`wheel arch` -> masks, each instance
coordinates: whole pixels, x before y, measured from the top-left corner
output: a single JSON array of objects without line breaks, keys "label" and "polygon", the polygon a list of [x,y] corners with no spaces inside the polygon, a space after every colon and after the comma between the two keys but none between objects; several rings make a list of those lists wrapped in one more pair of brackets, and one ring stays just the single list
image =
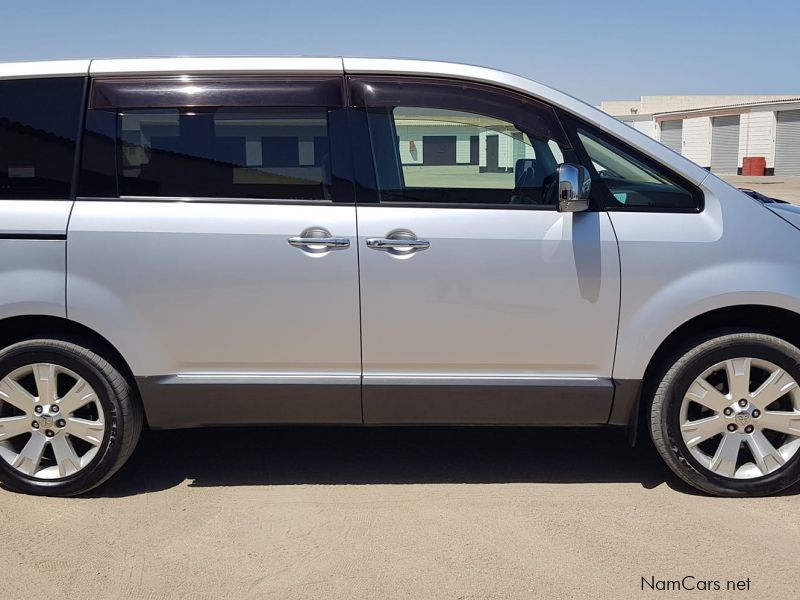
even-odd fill
[{"label": "wheel arch", "polygon": [[661,343],[651,357],[644,373],[636,402],[636,409],[631,412],[629,426],[629,438],[632,444],[636,443],[637,434],[648,409],[650,398],[662,376],[672,362],[697,339],[710,333],[746,329],[775,336],[800,347],[800,314],[784,308],[766,305],[747,304],[724,307],[705,312],[686,321],[670,333]]},{"label": "wheel arch", "polygon": [[0,348],[4,348],[12,344],[28,339],[39,337],[54,337],[87,346],[100,354],[126,378],[138,397],[139,392],[136,380],[128,363],[122,355],[111,342],[94,330],[76,321],[61,317],[46,315],[19,315],[0,320]]}]

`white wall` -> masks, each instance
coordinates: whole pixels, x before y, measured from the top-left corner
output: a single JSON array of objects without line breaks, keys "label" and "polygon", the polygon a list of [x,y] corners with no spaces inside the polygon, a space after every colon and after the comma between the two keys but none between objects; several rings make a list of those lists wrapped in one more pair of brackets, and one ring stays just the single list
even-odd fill
[{"label": "white wall", "polygon": [[[456,136],[456,163],[469,163],[470,157],[470,133],[475,134],[475,129],[461,126],[443,124],[445,125],[410,125],[398,125],[397,132],[400,142],[399,146],[402,164],[422,164],[424,153],[423,136]],[[412,154],[409,147],[412,140],[416,148],[416,152]]]},{"label": "white wall", "polygon": [[467,134],[461,133],[457,134],[456,147],[456,163],[469,163],[470,159],[470,136]]},{"label": "white wall", "polygon": [[656,125],[654,120],[650,119],[649,120],[635,121],[627,123],[632,126],[639,131],[645,134],[654,139],[657,139],[656,134]]},{"label": "white wall", "polygon": [[694,96],[642,96],[639,100],[613,101],[603,101],[600,105],[600,109],[614,116],[620,117],[678,111],[707,108],[734,107],[757,102],[781,101],[789,99],[797,99],[800,94],[790,95],[716,95]]},{"label": "white wall", "polygon": [[706,168],[710,167],[711,159],[711,117],[697,117],[693,118],[685,119],[683,123],[682,140],[682,154],[702,167]]},{"label": "white wall", "polygon": [[599,109],[611,115],[618,116],[635,114],[641,110],[641,99],[623,101],[622,100],[602,101]]},{"label": "white wall", "polygon": [[774,168],[775,154],[776,124],[775,111],[758,111],[741,114],[739,148],[739,165],[744,157],[766,157],[766,168]]},{"label": "white wall", "polygon": [[[740,117],[738,160],[740,166],[744,157],[755,157],[760,156],[766,158],[766,168],[774,168],[776,147],[776,133],[777,127],[775,106],[762,108],[757,106],[749,108],[750,112],[741,112]],[[706,116],[683,119],[682,154],[699,165],[706,168],[710,166],[711,154],[711,117]],[[620,118],[627,124],[655,139],[660,139],[660,122],[645,119],[643,114],[640,118],[629,116]],[[781,110],[800,109],[800,104],[787,103],[781,106]],[[746,109],[740,109],[731,110],[731,115]]]},{"label": "white wall", "polygon": [[[738,161],[741,166],[743,157],[762,156],[766,158],[766,168],[774,168],[776,131],[776,113],[771,110],[755,110],[740,114],[740,121]],[[703,167],[709,167],[711,158],[712,117],[696,117],[683,119],[682,154]],[[660,139],[660,123],[653,120],[639,120],[637,121],[626,121],[629,125],[655,139]]]},{"label": "white wall", "polygon": [[[502,168],[513,168],[517,158],[530,158],[534,156],[533,148],[520,140],[516,140],[506,133],[492,131],[475,127],[466,127],[458,125],[438,124],[428,124],[418,125],[398,125],[397,130],[401,160],[406,165],[419,165],[423,163],[425,150],[423,140],[424,136],[456,136],[456,164],[468,164],[470,160],[470,135],[479,135],[479,165],[486,167],[486,135],[493,135],[498,137],[498,165]],[[411,153],[411,141],[414,141],[415,153]]]}]

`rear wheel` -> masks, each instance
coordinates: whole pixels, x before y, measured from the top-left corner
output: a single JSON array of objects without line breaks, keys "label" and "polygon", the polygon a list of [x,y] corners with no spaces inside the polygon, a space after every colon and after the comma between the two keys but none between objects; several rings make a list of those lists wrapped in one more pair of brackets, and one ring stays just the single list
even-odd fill
[{"label": "rear wheel", "polygon": [[748,496],[773,494],[790,486],[800,479],[800,350],[788,342],[766,334],[744,332],[714,336],[702,341],[678,358],[660,382],[651,404],[650,429],[656,448],[673,471],[685,481],[703,491],[720,496]]},{"label": "rear wheel", "polygon": [[33,494],[67,496],[83,493],[101,484],[122,466],[134,449],[142,427],[142,412],[131,386],[111,364],[91,350],[69,342],[52,339],[36,339],[18,343],[0,351],[0,481],[11,490]]}]

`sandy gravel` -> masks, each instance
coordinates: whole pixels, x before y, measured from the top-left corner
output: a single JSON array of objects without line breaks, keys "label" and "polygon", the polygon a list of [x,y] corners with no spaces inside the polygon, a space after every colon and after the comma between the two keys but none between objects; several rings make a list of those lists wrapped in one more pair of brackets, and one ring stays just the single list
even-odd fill
[{"label": "sandy gravel", "polygon": [[620,431],[599,429],[375,428],[249,428],[147,433],[132,461],[112,481],[88,498],[62,500],[19,496],[0,490],[0,562],[3,566],[3,598],[226,598],[455,598],[582,598],[709,597],[698,592],[670,593],[642,590],[641,578],[671,579],[750,580],[750,591],[710,593],[711,598],[796,598],[800,574],[800,488],[780,497],[748,500],[722,500],[695,495],[669,475],[648,448],[628,449]]}]

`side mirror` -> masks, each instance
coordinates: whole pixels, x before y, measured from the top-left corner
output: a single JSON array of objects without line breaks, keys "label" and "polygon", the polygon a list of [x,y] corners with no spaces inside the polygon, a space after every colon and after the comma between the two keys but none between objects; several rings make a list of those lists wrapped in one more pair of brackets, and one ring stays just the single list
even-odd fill
[{"label": "side mirror", "polygon": [[591,179],[588,169],[579,165],[566,163],[559,165],[557,173],[558,181],[558,191],[557,208],[558,212],[577,212],[586,211],[589,207]]}]

